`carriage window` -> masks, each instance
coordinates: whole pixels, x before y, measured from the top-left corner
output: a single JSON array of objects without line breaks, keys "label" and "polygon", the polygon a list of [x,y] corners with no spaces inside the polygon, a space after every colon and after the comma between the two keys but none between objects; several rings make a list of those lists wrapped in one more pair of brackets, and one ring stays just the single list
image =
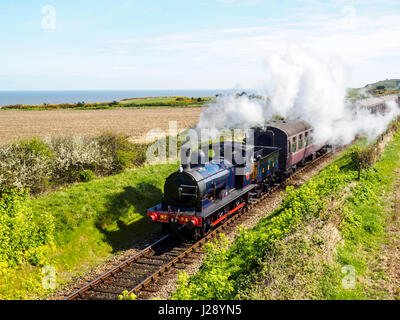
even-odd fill
[{"label": "carriage window", "polygon": [[314,143],[313,142],[313,130],[311,130],[310,137],[310,144]]},{"label": "carriage window", "polygon": [[287,153],[290,153],[291,151],[291,143],[289,139],[288,142],[288,148]]},{"label": "carriage window", "polygon": [[306,132],[305,135],[305,146],[306,148],[309,144],[309,141],[308,132]]},{"label": "carriage window", "polygon": [[303,148],[303,137],[301,133],[299,136],[299,140],[298,144],[299,144],[298,148],[299,150]]},{"label": "carriage window", "polygon": [[296,137],[293,137],[292,150],[292,152],[296,152],[297,148],[297,146]]}]

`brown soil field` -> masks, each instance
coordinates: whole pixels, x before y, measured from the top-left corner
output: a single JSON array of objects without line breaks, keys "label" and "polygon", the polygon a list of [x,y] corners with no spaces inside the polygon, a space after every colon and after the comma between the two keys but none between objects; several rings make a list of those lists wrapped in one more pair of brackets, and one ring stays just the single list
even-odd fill
[{"label": "brown soil field", "polygon": [[102,110],[68,110],[46,111],[0,111],[0,144],[14,140],[19,137],[23,138],[40,137],[51,137],[67,135],[92,136],[96,136],[106,132],[110,132],[129,136],[131,141],[140,142],[146,141],[146,135],[152,129],[159,128],[168,133],[169,121],[177,121],[178,130],[181,131],[194,125],[198,122],[199,116],[202,110],[201,108],[154,108],[150,109],[124,109]]}]

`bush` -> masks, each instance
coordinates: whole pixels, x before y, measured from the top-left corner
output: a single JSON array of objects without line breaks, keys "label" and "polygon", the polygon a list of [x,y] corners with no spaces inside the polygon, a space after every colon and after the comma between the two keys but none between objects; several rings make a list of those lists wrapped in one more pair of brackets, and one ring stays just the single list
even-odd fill
[{"label": "bush", "polygon": [[136,300],[136,295],[133,293],[129,294],[127,290],[126,290],[121,293],[123,294],[118,296],[118,300]]},{"label": "bush", "polygon": [[96,141],[99,145],[103,152],[104,156],[110,160],[110,168],[101,167],[99,171],[111,171],[112,173],[116,173],[120,172],[125,169],[133,166],[133,160],[134,156],[133,145],[128,141],[127,137],[107,133],[100,136],[96,138]]},{"label": "bush", "polygon": [[0,191],[10,188],[28,188],[34,193],[38,193],[46,189],[51,176],[51,164],[54,158],[53,150],[45,142],[35,138],[28,140],[18,140],[14,143],[7,145],[0,146]]},{"label": "bush", "polygon": [[91,181],[95,179],[96,177],[92,170],[83,170],[78,173],[80,180],[80,181],[85,182]]},{"label": "bush", "polygon": [[362,169],[366,169],[367,168],[372,167],[375,162],[378,155],[377,145],[373,144],[372,145],[362,148],[358,146],[353,147],[350,152],[351,159],[353,164],[358,171],[358,180],[360,180],[361,172]]},{"label": "bush", "polygon": [[15,189],[0,192],[0,262],[5,263],[9,266],[14,267],[21,264],[25,261],[27,261],[34,265],[45,264],[45,253],[48,249],[48,245],[52,243],[55,226],[54,221],[51,215],[38,212],[34,213],[24,203],[27,197],[27,191],[23,191]]},{"label": "bush", "polygon": [[[232,297],[234,290],[233,280],[230,279],[230,273],[226,271],[224,264],[227,260],[228,247],[229,243],[224,234],[219,234],[220,240],[217,239],[213,242],[209,242],[205,244],[205,250],[207,254],[201,269],[201,273],[193,276],[192,281],[189,281],[189,277],[184,273],[180,273],[178,277],[178,283],[176,292],[172,294],[172,300],[178,300],[201,299],[213,300],[220,299],[228,299]],[[205,278],[203,274],[207,275]]]},{"label": "bush", "polygon": [[59,184],[81,181],[81,177],[79,173],[88,170],[95,172],[98,171],[105,174],[112,171],[112,157],[104,153],[105,151],[98,141],[92,138],[70,137],[58,137],[51,140],[51,147],[55,155],[52,164],[51,172],[53,181]]}]

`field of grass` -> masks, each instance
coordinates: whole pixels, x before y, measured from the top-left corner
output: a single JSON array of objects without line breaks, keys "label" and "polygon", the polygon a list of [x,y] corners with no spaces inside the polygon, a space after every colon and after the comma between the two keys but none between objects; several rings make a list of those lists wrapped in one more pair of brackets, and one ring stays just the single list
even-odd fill
[{"label": "field of grass", "polygon": [[[75,184],[53,193],[34,199],[27,200],[26,206],[30,208],[35,212],[47,213],[53,217],[55,222],[55,239],[51,252],[46,260],[46,264],[55,268],[59,285],[67,281],[72,277],[83,273],[124,248],[134,247],[136,242],[146,239],[150,234],[159,230],[159,226],[150,223],[146,217],[146,209],[158,203],[161,199],[164,180],[171,173],[177,169],[177,164],[159,164],[126,171],[117,175],[87,182]],[[41,287],[42,274],[40,265],[36,266],[25,264],[2,274],[0,267],[0,299],[19,299],[35,297],[50,293]]]},{"label": "field of grass", "polygon": [[[348,97],[353,100],[363,99],[370,95],[378,96],[382,94],[391,94],[400,93],[400,79],[392,79],[390,80],[384,80],[364,86],[363,88],[354,88],[348,89]],[[382,86],[386,88],[383,90],[377,90],[377,88]]]},{"label": "field of grass", "polygon": [[[344,244],[338,247],[336,262],[328,267],[322,282],[326,298],[333,299],[399,299],[400,295],[391,296],[386,284],[395,280],[384,266],[383,262],[385,258],[383,250],[389,240],[387,231],[388,225],[396,222],[393,218],[393,208],[395,208],[395,197],[396,183],[399,179],[400,159],[400,132],[387,147],[374,167],[371,175],[367,174],[362,178],[356,190],[346,198],[345,209],[352,213],[355,221],[351,224],[344,225],[342,229]],[[341,270],[343,266],[353,266],[356,278],[356,286],[350,290],[340,285],[344,276]]]},{"label": "field of grass", "polygon": [[379,86],[384,86],[386,90],[399,90],[400,79],[388,79],[380,81],[379,81],[375,83],[366,85],[365,87],[369,89],[375,89]]}]

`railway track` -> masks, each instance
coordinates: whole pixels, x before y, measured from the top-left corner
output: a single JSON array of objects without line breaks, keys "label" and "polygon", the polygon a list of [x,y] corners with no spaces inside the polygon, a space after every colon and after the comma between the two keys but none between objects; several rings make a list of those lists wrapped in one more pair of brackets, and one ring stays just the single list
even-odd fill
[{"label": "railway track", "polygon": [[200,258],[203,254],[202,248],[205,243],[215,238],[220,232],[227,231],[232,231],[236,226],[241,224],[246,219],[252,215],[249,210],[260,203],[265,200],[277,191],[282,189],[293,179],[305,170],[315,165],[332,154],[327,152],[298,170],[291,176],[281,183],[276,185],[259,198],[253,199],[247,206],[242,208],[224,223],[210,232],[207,236],[196,242],[184,242],[173,239],[168,235],[164,236],[138,253],[129,258],[65,298],[65,300],[115,300],[125,290],[136,295],[138,299],[145,299],[151,294],[158,291],[159,286],[172,277],[175,277],[178,270],[186,268],[187,265]]}]

